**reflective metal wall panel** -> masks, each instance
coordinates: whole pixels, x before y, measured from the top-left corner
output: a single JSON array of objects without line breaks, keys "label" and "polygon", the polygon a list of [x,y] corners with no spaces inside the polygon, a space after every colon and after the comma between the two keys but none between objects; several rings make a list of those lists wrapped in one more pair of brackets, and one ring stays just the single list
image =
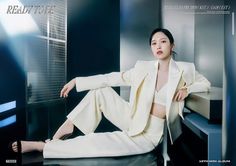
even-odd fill
[{"label": "reflective metal wall panel", "polygon": [[[224,14],[195,14],[195,36],[194,61],[197,69],[207,77],[213,86],[222,87],[223,73],[224,46]],[[199,6],[203,5],[212,6],[217,6],[225,4],[223,0],[209,0],[207,1],[195,1],[195,5]]]},{"label": "reflective metal wall panel", "polygon": [[194,61],[194,26],[195,18],[193,14],[186,14],[184,9],[182,9],[182,6],[194,5],[194,0],[163,0],[162,7],[162,11],[163,28],[165,28],[171,31],[175,40],[175,49],[174,49],[177,54],[174,58],[177,60],[181,61],[185,61],[192,62]]},{"label": "reflective metal wall panel", "polygon": [[222,159],[229,161],[231,162],[224,165],[230,165],[235,166],[236,164],[236,158],[235,154],[236,148],[236,141],[235,143],[236,135],[236,105],[235,101],[236,97],[236,85],[235,87],[236,81],[236,50],[235,43],[236,45],[235,26],[235,21],[236,3],[235,1],[227,0],[224,3],[230,5],[231,11],[230,15],[226,15],[225,18],[225,70],[224,85],[225,93],[224,97],[225,101],[223,112],[223,126],[222,135],[223,133],[222,140]]},{"label": "reflective metal wall panel", "polygon": [[[132,0],[126,1],[128,0],[120,0],[120,67],[121,71],[123,71],[132,68],[135,64],[137,60],[154,60],[150,48],[148,41],[151,31],[155,28],[161,26],[161,5],[160,0]],[[128,100],[129,88],[121,88],[121,96]]]},{"label": "reflective metal wall panel", "polygon": [[175,57],[176,60],[194,62],[197,70],[209,79],[213,86],[222,87],[223,71],[224,44],[224,14],[215,14],[203,13],[207,11],[198,8],[205,6],[215,6],[224,4],[224,0],[195,1],[197,0],[163,0],[163,6],[162,4],[163,14],[163,27],[168,29],[172,32],[175,39],[175,51],[178,53]]}]

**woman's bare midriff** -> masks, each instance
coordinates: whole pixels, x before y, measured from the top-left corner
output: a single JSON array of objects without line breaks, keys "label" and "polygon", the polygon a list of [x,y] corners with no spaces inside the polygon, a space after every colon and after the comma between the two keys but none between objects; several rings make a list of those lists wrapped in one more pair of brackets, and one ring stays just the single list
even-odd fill
[{"label": "woman's bare midriff", "polygon": [[151,110],[151,114],[159,118],[164,119],[166,118],[166,110],[165,106],[155,103],[153,103],[152,106]]}]

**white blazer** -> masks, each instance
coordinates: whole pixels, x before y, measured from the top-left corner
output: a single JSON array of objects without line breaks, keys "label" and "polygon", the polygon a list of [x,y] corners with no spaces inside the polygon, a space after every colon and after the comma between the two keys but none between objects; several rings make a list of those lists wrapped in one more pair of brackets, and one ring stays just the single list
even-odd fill
[{"label": "white blazer", "polygon": [[[150,113],[154,95],[156,81],[157,77],[158,61],[138,61],[133,69],[123,72],[113,72],[108,74],[91,76],[87,77],[76,77],[76,89],[78,92],[86,90],[95,89],[110,86],[131,86],[131,89],[129,102],[132,109],[130,115],[132,120],[131,120],[129,128],[127,132],[130,136],[134,136],[141,133],[144,129],[147,123]],[[167,125],[170,137],[171,143],[179,137],[182,132],[181,128],[180,117],[184,118],[182,112],[184,105],[184,101],[178,102],[173,101],[174,93],[179,89],[185,87],[187,88],[188,93],[195,92],[199,92],[208,91],[210,87],[210,82],[204,77],[197,72],[193,63],[181,62],[177,62],[172,59],[171,58],[169,66],[169,71],[167,87],[167,94],[166,113]]]}]

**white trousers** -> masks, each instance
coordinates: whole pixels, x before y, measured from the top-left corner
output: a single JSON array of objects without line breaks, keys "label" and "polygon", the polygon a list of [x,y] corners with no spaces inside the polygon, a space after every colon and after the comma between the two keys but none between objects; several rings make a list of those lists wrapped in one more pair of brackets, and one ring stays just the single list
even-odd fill
[{"label": "white trousers", "polygon": [[[124,101],[112,88],[108,87],[89,91],[87,95],[83,99],[71,112],[67,117],[75,126],[85,134],[84,136],[79,136],[71,139],[63,140],[53,140],[45,144],[43,151],[44,158],[75,158],[96,157],[119,156],[132,155],[146,153],[151,151],[160,143],[162,139],[165,120],[154,116],[150,115],[147,125],[143,132],[135,136],[129,136],[126,132],[129,126],[130,120],[131,122],[130,113],[131,109],[128,102]],[[112,123],[118,127],[121,131],[98,133],[94,133],[94,132],[102,118],[102,113]]]}]

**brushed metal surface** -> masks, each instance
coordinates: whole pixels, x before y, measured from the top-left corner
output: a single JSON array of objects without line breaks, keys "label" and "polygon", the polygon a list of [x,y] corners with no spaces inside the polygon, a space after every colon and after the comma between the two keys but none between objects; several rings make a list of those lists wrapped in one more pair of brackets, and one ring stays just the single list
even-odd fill
[{"label": "brushed metal surface", "polygon": [[222,88],[216,87],[211,87],[210,91],[209,92],[193,93],[189,95],[189,96],[186,100],[185,106],[191,110],[198,113],[203,116],[209,120],[215,121],[216,120],[221,120],[222,116],[222,100],[223,96],[222,95]]}]

